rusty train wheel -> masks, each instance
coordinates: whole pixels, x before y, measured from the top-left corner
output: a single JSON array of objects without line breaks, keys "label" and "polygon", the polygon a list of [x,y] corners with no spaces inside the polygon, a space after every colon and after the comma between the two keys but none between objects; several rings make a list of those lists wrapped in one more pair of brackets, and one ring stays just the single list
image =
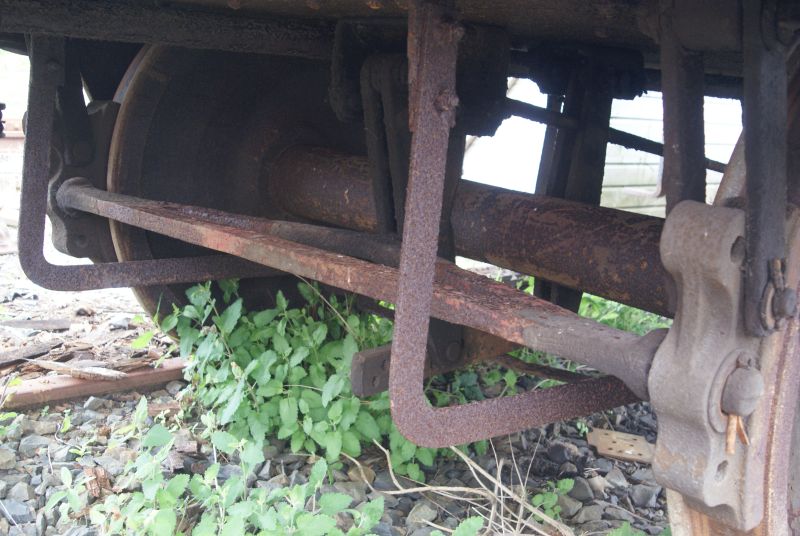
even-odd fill
[{"label": "rusty train wheel", "polygon": [[[364,155],[362,126],[339,123],[327,102],[328,64],[307,60],[180,49],[153,45],[142,50],[123,79],[115,98],[121,105],[109,156],[108,191],[215,208],[245,215],[292,219],[273,203],[268,179],[273,161],[290,146],[307,144]],[[196,256],[210,253],[199,247],[112,222],[112,237],[119,260]],[[296,296],[296,281],[288,275],[240,282],[252,307],[270,305],[277,291]],[[159,304],[182,303],[186,285],[134,288],[137,298],[149,314],[155,313]]]},{"label": "rusty train wheel", "polygon": [[[754,443],[750,448],[762,448],[766,466],[765,477],[764,518],[761,524],[748,534],[769,536],[800,535],[800,321],[796,317],[781,331],[765,339],[761,345],[761,368],[767,388],[759,408],[750,416],[748,426]],[[789,86],[789,199],[795,208],[787,229],[788,252],[787,259],[787,284],[800,288],[800,82],[800,70],[795,70]],[[678,494],[669,494],[670,518],[674,536],[729,535],[740,534],[702,514],[687,507]],[[743,188],[744,166],[743,151],[736,150],[730,163],[730,183],[722,187],[728,197],[733,197]]]}]

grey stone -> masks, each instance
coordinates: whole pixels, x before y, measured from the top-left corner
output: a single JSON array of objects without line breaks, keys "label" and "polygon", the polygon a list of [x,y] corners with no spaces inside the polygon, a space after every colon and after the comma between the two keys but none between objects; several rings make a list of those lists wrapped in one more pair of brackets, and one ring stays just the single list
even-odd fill
[{"label": "grey stone", "polygon": [[33,511],[24,502],[8,499],[0,501],[2,508],[0,508],[0,512],[6,520],[13,524],[15,522],[19,524],[32,523],[35,519]]},{"label": "grey stone", "polygon": [[611,526],[609,522],[601,520],[591,521],[580,525],[579,532],[582,534],[600,534],[607,533]]},{"label": "grey stone", "polygon": [[421,527],[411,532],[409,536],[430,536],[430,535],[435,529],[432,527]]},{"label": "grey stone", "polygon": [[587,479],[589,485],[596,497],[597,495],[605,497],[607,488],[611,487],[607,480],[602,476],[597,475],[591,478]]},{"label": "grey stone", "polygon": [[584,502],[594,499],[594,494],[587,480],[582,477],[576,477],[574,480],[574,484],[568,495],[577,500]]},{"label": "grey stone", "polygon": [[67,445],[62,445],[51,449],[51,460],[54,462],[70,462],[75,460],[78,456],[73,452],[71,452],[71,447]]},{"label": "grey stone", "polygon": [[654,482],[655,478],[652,469],[648,467],[637,469],[629,478],[635,483],[645,483]]},{"label": "grey stone", "polygon": [[605,474],[612,470],[616,466],[614,466],[613,462],[605,458],[600,458],[594,461],[594,466],[598,472]]},{"label": "grey stone", "polygon": [[371,532],[378,536],[397,536],[400,534],[399,530],[384,522],[381,522],[371,529]]},{"label": "grey stone", "polygon": [[610,506],[605,509],[603,518],[607,519],[614,520],[626,521],[630,523],[634,522],[635,518],[631,513],[620,507],[616,507]]},{"label": "grey stone", "polygon": [[221,481],[225,481],[234,476],[241,476],[242,473],[241,466],[231,464],[221,465],[217,477]]},{"label": "grey stone", "polygon": [[262,466],[257,475],[259,479],[263,480],[267,480],[270,478],[271,468],[272,463],[270,459],[267,459],[265,463]]},{"label": "grey stone", "polygon": [[10,487],[20,482],[29,483],[31,479],[31,475],[24,473],[11,473],[4,476],[3,478],[7,485]]},{"label": "grey stone", "polygon": [[397,488],[394,484],[388,471],[379,471],[376,475],[373,486],[376,490],[383,491],[395,490]]},{"label": "grey stone", "polygon": [[271,460],[275,458],[280,452],[278,448],[270,444],[268,444],[263,447],[263,452],[265,460]]},{"label": "grey stone", "polygon": [[559,495],[557,504],[561,507],[560,515],[565,518],[570,518],[574,516],[583,506],[581,502],[576,500],[571,497],[567,495]]},{"label": "grey stone", "polygon": [[662,489],[660,486],[650,486],[642,484],[639,484],[632,487],[631,494],[631,499],[636,506],[642,508],[653,508],[657,506],[658,497]]},{"label": "grey stone", "polygon": [[571,460],[579,454],[577,447],[568,443],[558,442],[554,442],[547,448],[547,455],[549,459],[556,463],[561,464]]},{"label": "grey stone", "polygon": [[20,456],[27,458],[34,457],[39,449],[48,447],[52,441],[51,439],[37,435],[30,435],[21,439],[18,450]]},{"label": "grey stone", "polygon": [[559,474],[564,475],[570,475],[577,474],[578,470],[576,466],[570,462],[565,462],[560,466],[559,470]]},{"label": "grey stone", "polygon": [[124,314],[116,314],[110,318],[108,322],[110,330],[114,330],[129,329],[132,320],[132,316]]},{"label": "grey stone", "polygon": [[47,519],[44,510],[40,510],[36,516],[35,523],[37,536],[44,536],[47,526]]},{"label": "grey stone", "polygon": [[34,434],[41,435],[52,435],[56,433],[60,426],[58,422],[48,421],[32,421],[32,430]]},{"label": "grey stone", "polygon": [[68,530],[63,536],[98,536],[97,530],[92,527],[82,527],[73,527]]},{"label": "grey stone", "polygon": [[11,527],[8,533],[9,536],[37,536],[37,532],[36,525],[32,523],[26,523]]},{"label": "grey stone", "polygon": [[584,507],[570,520],[572,524],[582,524],[595,521],[601,521],[604,511],[602,506],[598,505],[589,505]]},{"label": "grey stone", "polygon": [[106,455],[95,457],[95,463],[107,471],[111,476],[115,477],[119,475],[123,472],[125,466],[124,462],[112,456]]},{"label": "grey stone", "polygon": [[336,482],[332,485],[337,491],[351,496],[359,504],[366,500],[366,484],[362,482]]},{"label": "grey stone", "polygon": [[0,499],[4,499],[6,496],[9,487],[5,480],[0,480]]},{"label": "grey stone", "polygon": [[10,527],[9,523],[5,518],[0,515],[0,534],[7,534],[9,531]]},{"label": "grey stone", "polygon": [[629,483],[623,472],[617,467],[615,467],[607,473],[605,477],[606,481],[610,484],[616,488],[625,488],[629,486]]},{"label": "grey stone", "polygon": [[33,488],[28,484],[24,482],[18,482],[9,489],[7,493],[7,499],[23,502],[34,499],[35,497]]},{"label": "grey stone", "polygon": [[0,448],[0,469],[5,470],[9,469],[13,469],[16,464],[16,454],[12,450],[4,448]]},{"label": "grey stone", "polygon": [[171,381],[166,385],[165,389],[170,395],[175,396],[185,387],[185,383],[180,381]]},{"label": "grey stone", "polygon": [[410,527],[413,525],[418,525],[423,523],[426,521],[434,521],[437,516],[437,509],[431,505],[426,501],[419,501],[414,506],[409,513],[406,519],[406,526]]},{"label": "grey stone", "polygon": [[92,411],[96,411],[102,408],[106,401],[105,399],[99,398],[91,396],[84,402],[83,407],[84,409]]}]

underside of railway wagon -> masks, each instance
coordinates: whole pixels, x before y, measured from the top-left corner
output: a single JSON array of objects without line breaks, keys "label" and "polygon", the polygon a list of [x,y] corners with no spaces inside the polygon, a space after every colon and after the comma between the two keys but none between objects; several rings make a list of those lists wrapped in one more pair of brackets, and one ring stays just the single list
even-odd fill
[{"label": "underside of railway wagon", "polygon": [[[674,534],[800,534],[800,427],[797,423],[800,358],[796,294],[800,277],[800,4],[784,0],[180,0],[160,2],[69,0],[0,0],[0,46],[30,56],[31,71],[19,240],[21,264],[32,281],[50,289],[75,290],[130,286],[151,313],[160,300],[179,302],[187,283],[237,276],[251,300],[268,303],[279,289],[292,294],[297,275],[358,296],[364,308],[380,300],[396,303],[394,343],[389,347],[359,354],[353,365],[354,387],[365,395],[388,387],[394,420],[404,435],[422,446],[445,446],[500,435],[641,400],[649,400],[660,421],[653,472],[669,490]],[[603,373],[556,387],[460,406],[432,409],[422,389],[425,375],[493,357],[520,346],[552,353]],[[466,136],[489,136],[512,114],[548,125],[534,195],[461,181]],[[654,218],[599,206],[608,143],[662,155],[667,218]],[[673,326],[638,337],[576,315],[583,291],[673,318]],[[704,96],[741,99],[744,129],[730,163],[711,162],[704,153]],[[632,99],[650,89],[663,92],[664,144],[609,127],[612,99]],[[535,297],[459,268],[452,262],[459,255],[537,277]],[[44,227],[49,216],[57,249],[95,262],[90,266],[53,266],[43,256]],[[532,79],[548,97],[544,108],[507,98],[508,77]],[[714,203],[705,201],[707,168],[725,173]],[[746,430],[750,444],[729,441],[730,427]]]}]

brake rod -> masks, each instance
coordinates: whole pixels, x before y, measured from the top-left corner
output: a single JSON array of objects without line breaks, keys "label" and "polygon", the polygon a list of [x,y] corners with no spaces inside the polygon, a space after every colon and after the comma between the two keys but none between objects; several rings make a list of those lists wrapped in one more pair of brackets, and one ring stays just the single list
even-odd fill
[{"label": "brake rod", "polygon": [[[563,128],[575,129],[580,126],[577,120],[566,115],[515,99],[506,99],[506,110],[509,114],[536,122]],[[612,144],[664,157],[664,145],[659,142],[613,128],[608,128],[608,141]],[[721,173],[725,172],[726,164],[705,157],[705,165],[707,169]]]}]

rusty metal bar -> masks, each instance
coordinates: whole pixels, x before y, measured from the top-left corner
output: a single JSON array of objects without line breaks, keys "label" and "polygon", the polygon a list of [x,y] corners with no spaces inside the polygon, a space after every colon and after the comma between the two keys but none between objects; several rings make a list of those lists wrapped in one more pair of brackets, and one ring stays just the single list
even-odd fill
[{"label": "rusty metal bar", "polygon": [[52,130],[57,89],[64,83],[64,39],[39,36],[31,38],[31,80],[28,104],[27,134],[24,152],[24,166],[21,195],[21,207],[19,225],[19,260],[24,271],[31,281],[43,287],[54,290],[85,290],[101,288],[154,285],[159,284],[186,283],[226,277],[256,277],[276,274],[272,270],[234,257],[220,256],[153,260],[80,266],[63,266],[50,264],[43,255],[44,233],[47,202]]},{"label": "rusty metal bar", "polygon": [[0,0],[0,32],[62,36],[106,41],[139,43],[156,43],[193,48],[304,57],[329,60],[333,43],[333,26],[327,21],[294,20],[250,16],[245,18],[234,12],[214,12],[185,9],[161,4],[124,0],[116,0],[112,3],[87,0]]},{"label": "rusty metal bar", "polygon": [[[518,398],[504,398],[448,408],[432,409],[424,393],[423,384],[429,317],[436,309],[435,267],[439,221],[442,212],[449,136],[455,120],[455,80],[456,58],[461,29],[448,19],[443,7],[420,0],[414,0],[410,8],[408,45],[410,94],[409,102],[412,136],[410,175],[408,185],[406,223],[403,234],[395,317],[395,334],[392,345],[389,388],[393,420],[402,434],[417,444],[433,447],[464,443],[525,428],[530,425],[530,417],[543,409],[540,393],[529,393]],[[499,288],[490,290],[466,277],[458,277],[451,271],[439,276],[444,285],[468,298],[466,304],[449,303],[453,311],[466,313],[464,321],[448,319],[468,326],[477,319],[468,310],[477,306],[482,322],[490,318],[499,325],[524,318],[535,322],[518,333],[527,345],[547,344],[547,338],[555,336],[569,345],[576,340],[562,335],[574,332],[564,324],[565,331],[551,330],[550,321],[570,313],[540,300],[536,309],[516,310],[511,301],[497,300],[503,293]],[[585,400],[600,392],[587,389],[589,382],[569,385],[565,387]],[[599,324],[579,328],[583,335],[595,330]],[[624,390],[612,390],[611,398],[625,397]],[[597,341],[610,342],[598,333]]]},{"label": "rusty metal bar", "polygon": [[[666,316],[671,316],[674,311],[674,283],[661,264],[658,246],[663,219],[608,208],[596,207],[549,197],[522,193],[462,180],[459,184],[451,217],[456,254],[538,277]],[[296,146],[285,152],[270,175],[271,189],[278,204],[290,213],[316,222],[374,232],[377,222],[366,158],[348,158],[329,151]]]},{"label": "rusty metal bar", "polygon": [[680,202],[686,200],[705,202],[706,186],[704,119],[704,64],[702,54],[686,50],[675,34],[671,10],[662,18],[663,40],[661,51],[663,103],[663,126],[665,146],[662,186],[666,194],[666,205],[667,215]]},{"label": "rusty metal bar", "polygon": [[[558,112],[544,108],[525,102],[507,98],[506,109],[509,114],[559,128],[566,128],[571,129],[578,128],[579,124],[578,120]],[[608,128],[608,142],[620,146],[664,157],[664,144],[656,141],[614,128]],[[724,173],[727,164],[703,157],[705,167],[710,170]]]},{"label": "rusty metal bar", "polygon": [[[70,180],[60,188],[57,198],[62,208],[88,212],[205,247],[243,257],[249,260],[379,300],[398,302],[399,271],[394,268],[357,259],[277,237],[271,232],[286,223],[239,216],[213,210],[141,199],[97,190],[80,180]],[[479,330],[512,342],[559,355],[621,378],[641,397],[646,397],[647,371],[661,334],[641,337],[597,323],[484,277],[460,269],[448,261],[436,261],[431,316]],[[433,435],[422,443],[440,445],[465,442],[495,434],[501,434],[629,402],[636,398],[617,379],[603,378],[556,389],[522,395],[523,399],[505,399],[491,403],[492,407],[507,417],[501,425],[485,419],[483,427],[453,425],[463,430],[464,437],[448,434]],[[472,411],[470,419],[485,411],[482,407]],[[546,405],[558,401],[557,408]]]}]

